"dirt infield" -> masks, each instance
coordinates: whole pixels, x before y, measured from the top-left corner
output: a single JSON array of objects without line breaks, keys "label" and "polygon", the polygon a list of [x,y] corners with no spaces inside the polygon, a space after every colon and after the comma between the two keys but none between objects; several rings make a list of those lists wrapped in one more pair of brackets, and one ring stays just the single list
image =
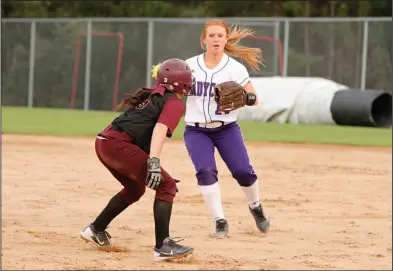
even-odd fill
[{"label": "dirt infield", "polygon": [[209,237],[214,225],[199,193],[192,166],[182,142],[170,141],[164,151],[163,164],[170,173],[181,180],[179,193],[174,206],[171,223],[172,235],[185,238],[184,243],[195,247],[194,255],[182,261],[170,263],[152,263],[152,247],[154,243],[154,230],[152,210],[153,194],[150,190],[142,199],[119,216],[111,225],[109,230],[118,248],[115,252],[100,251],[79,239],[79,231],[92,220],[107,202],[121,187],[98,161],[94,152],[94,138],[61,138],[41,136],[2,135],[2,269],[43,269],[104,270],[127,269],[189,270],[224,269],[228,270],[247,269],[251,270],[296,269],[392,269],[392,186],[391,149],[377,148],[367,148],[248,143],[249,152],[256,170],[260,177],[260,194],[272,224],[271,231],[265,235],[257,232],[254,222],[248,211],[246,200],[237,184],[231,177],[222,160],[218,158],[219,174],[226,215],[229,221],[231,238],[216,241]]}]

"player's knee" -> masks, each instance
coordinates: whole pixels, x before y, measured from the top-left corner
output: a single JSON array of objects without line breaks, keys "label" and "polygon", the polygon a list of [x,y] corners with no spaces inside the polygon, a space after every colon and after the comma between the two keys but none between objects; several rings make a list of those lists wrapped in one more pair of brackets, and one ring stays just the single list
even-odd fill
[{"label": "player's knee", "polygon": [[197,171],[196,176],[198,181],[198,185],[211,185],[217,182],[218,181],[217,174],[218,173],[217,169],[213,168],[204,168]]},{"label": "player's knee", "polygon": [[120,192],[120,194],[127,203],[132,204],[138,201],[142,197],[145,192],[145,190],[141,191],[140,190],[123,188]]},{"label": "player's knee", "polygon": [[236,179],[239,185],[244,187],[248,187],[254,184],[257,179],[257,176],[253,170],[246,170],[240,169],[242,170],[237,170],[233,172],[232,176]]},{"label": "player's knee", "polygon": [[176,195],[176,182],[172,179],[168,180],[165,180],[164,183],[157,188],[155,196],[155,199],[165,201],[169,203],[173,203],[173,201]]}]

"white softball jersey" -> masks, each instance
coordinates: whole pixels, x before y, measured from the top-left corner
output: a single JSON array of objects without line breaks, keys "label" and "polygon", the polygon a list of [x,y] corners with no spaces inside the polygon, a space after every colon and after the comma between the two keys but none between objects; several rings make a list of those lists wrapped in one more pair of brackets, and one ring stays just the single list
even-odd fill
[{"label": "white softball jersey", "polygon": [[241,63],[225,54],[223,56],[219,64],[214,69],[209,69],[205,66],[204,57],[204,53],[185,60],[192,70],[195,80],[195,84],[190,94],[187,98],[186,105],[185,122],[198,123],[208,123],[216,121],[232,122],[236,121],[239,113],[239,109],[230,112],[222,115],[217,113],[217,105],[213,96],[214,85],[228,81],[235,81],[244,86],[250,81],[250,76],[245,66]]}]

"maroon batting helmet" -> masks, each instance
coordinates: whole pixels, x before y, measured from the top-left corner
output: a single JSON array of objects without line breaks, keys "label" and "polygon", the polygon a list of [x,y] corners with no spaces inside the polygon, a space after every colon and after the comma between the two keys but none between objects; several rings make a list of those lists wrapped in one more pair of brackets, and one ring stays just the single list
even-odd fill
[{"label": "maroon batting helmet", "polygon": [[164,62],[159,66],[156,80],[157,84],[165,86],[169,90],[179,94],[188,95],[193,87],[194,80],[191,69],[186,62],[180,59],[174,58],[173,59],[169,59]]}]

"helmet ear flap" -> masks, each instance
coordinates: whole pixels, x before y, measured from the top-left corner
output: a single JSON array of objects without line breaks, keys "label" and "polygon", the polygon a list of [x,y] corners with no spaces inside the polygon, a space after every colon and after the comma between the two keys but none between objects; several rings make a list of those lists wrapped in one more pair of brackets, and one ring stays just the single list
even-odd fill
[{"label": "helmet ear flap", "polygon": [[184,89],[185,89],[188,91],[183,95],[187,96],[191,95],[192,89],[195,87],[196,81],[195,77],[192,74],[191,76],[192,78],[191,85],[185,83],[184,85]]}]

